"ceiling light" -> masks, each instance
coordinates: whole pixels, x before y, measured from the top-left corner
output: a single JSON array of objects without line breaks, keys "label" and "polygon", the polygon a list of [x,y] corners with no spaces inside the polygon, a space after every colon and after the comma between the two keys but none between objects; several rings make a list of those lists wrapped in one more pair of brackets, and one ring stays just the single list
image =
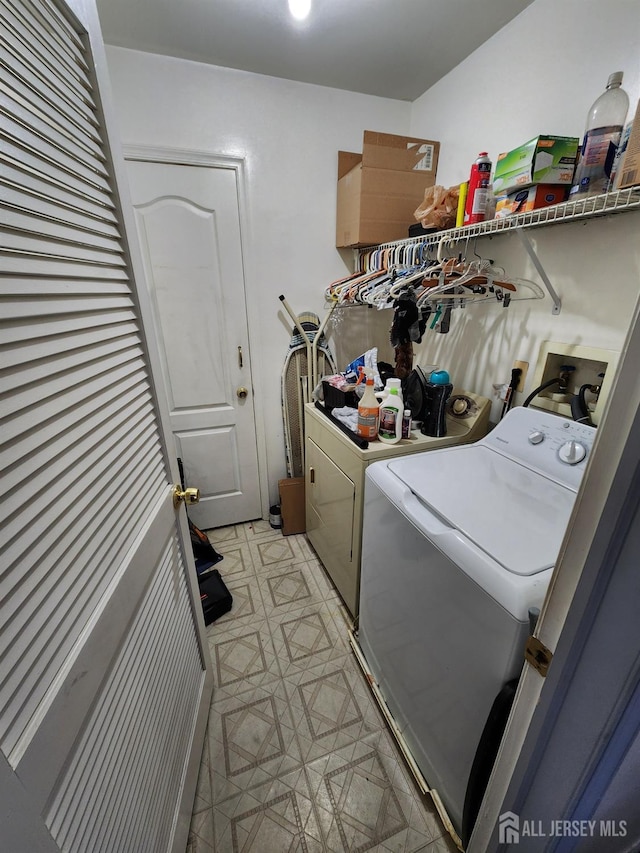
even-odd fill
[{"label": "ceiling light", "polygon": [[311,0],[288,0],[289,9],[293,17],[297,20],[304,20],[309,14],[311,6]]}]

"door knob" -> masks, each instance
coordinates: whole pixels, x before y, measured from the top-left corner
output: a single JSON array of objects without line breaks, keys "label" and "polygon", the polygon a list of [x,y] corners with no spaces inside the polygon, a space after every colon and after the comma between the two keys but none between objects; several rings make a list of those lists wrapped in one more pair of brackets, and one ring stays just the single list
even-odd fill
[{"label": "door knob", "polygon": [[246,387],[240,386],[242,387],[238,387],[236,392],[239,399],[245,399],[248,395],[248,390]]},{"label": "door knob", "polygon": [[197,504],[200,499],[200,493],[198,488],[194,488],[192,487],[182,490],[179,485],[175,485],[173,492],[173,502],[175,509],[179,506],[181,502],[184,502],[186,506]]}]

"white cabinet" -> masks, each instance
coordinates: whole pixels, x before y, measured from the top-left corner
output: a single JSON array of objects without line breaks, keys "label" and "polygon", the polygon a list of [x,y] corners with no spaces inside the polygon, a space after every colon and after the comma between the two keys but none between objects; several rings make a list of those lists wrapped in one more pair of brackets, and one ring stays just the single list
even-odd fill
[{"label": "white cabinet", "polygon": [[[394,445],[371,441],[366,449],[360,447],[313,404],[305,405],[305,491],[307,536],[331,579],[352,615],[357,616],[358,608],[365,472],[368,465],[375,461],[477,440],[487,432],[490,404],[487,399],[465,391],[454,390],[448,404],[447,435],[439,438],[424,436],[417,430],[412,431],[411,438]],[[454,415],[453,404],[460,395],[467,398],[475,404],[461,416]]]}]

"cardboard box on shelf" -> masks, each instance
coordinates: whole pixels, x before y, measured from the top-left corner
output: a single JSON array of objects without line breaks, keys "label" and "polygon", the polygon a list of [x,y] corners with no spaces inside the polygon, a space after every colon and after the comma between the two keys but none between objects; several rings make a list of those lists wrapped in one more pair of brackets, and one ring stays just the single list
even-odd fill
[{"label": "cardboard box on shelf", "polygon": [[518,189],[535,184],[555,184],[568,185],[572,183],[579,143],[579,138],[542,135],[534,138],[514,150],[500,154],[496,163],[493,181],[493,191],[496,196],[506,194]]},{"label": "cardboard box on shelf", "polygon": [[423,200],[425,189],[435,183],[440,143],[430,140],[364,131],[363,153],[338,152],[338,176],[336,246],[340,248],[373,245],[407,237],[409,226],[415,223],[414,211]]},{"label": "cardboard box on shelf", "polygon": [[629,136],[619,169],[619,179],[617,183],[616,189],[625,189],[631,187],[640,185],[640,101],[636,110],[635,115]]},{"label": "cardboard box on shelf", "polygon": [[570,188],[566,185],[559,185],[540,184],[527,187],[505,195],[497,196],[496,201],[496,218],[499,218],[557,204],[566,200]]},{"label": "cardboard box on shelf", "polygon": [[282,479],[278,481],[282,522],[282,532],[284,536],[295,534],[304,533],[306,529],[305,506],[305,482],[304,477]]}]

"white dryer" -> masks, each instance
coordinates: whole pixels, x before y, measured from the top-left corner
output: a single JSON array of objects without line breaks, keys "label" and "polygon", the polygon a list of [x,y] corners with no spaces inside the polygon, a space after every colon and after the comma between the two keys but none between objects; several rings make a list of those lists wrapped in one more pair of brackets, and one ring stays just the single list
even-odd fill
[{"label": "white dryer", "polygon": [[492,706],[505,685],[520,674],[529,630],[529,610],[542,604],[595,435],[594,428],[530,408],[515,408],[483,439],[472,445],[443,449],[370,465],[366,473],[358,643],[368,667],[409,751],[441,809],[446,812],[458,834],[462,834],[464,801],[471,770]]}]

